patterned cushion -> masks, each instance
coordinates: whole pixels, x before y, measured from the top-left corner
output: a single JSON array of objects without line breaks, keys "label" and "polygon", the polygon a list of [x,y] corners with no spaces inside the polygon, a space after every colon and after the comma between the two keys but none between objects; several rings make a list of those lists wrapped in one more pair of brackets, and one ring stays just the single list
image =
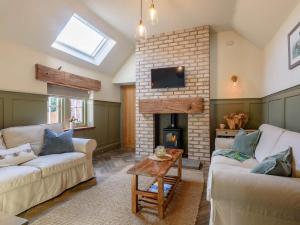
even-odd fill
[{"label": "patterned cushion", "polygon": [[13,166],[21,164],[36,158],[36,157],[29,143],[14,148],[2,150],[0,150],[0,167]]},{"label": "patterned cushion", "polygon": [[6,146],[3,139],[2,134],[0,131],[0,149],[6,149]]}]

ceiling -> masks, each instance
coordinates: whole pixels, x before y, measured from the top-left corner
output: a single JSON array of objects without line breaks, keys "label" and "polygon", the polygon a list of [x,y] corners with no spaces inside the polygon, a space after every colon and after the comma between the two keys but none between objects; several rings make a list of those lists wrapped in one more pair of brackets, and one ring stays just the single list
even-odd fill
[{"label": "ceiling", "polygon": [[[94,70],[106,74],[115,74],[128,57],[134,52],[134,35],[136,26],[139,19],[139,8],[140,0],[28,0],[24,1],[16,0],[0,0],[0,39],[7,39],[30,47],[86,68]],[[155,26],[149,26],[148,33],[153,34],[202,25],[211,25],[216,30],[234,30],[260,47],[264,47],[274,34],[285,19],[300,0],[154,0],[159,14],[159,23]],[[105,59],[99,67],[93,65],[51,48],[51,45],[59,33],[70,18],[74,12],[76,13],[115,40],[117,44]],[[148,8],[150,4],[150,0],[143,0],[144,4],[143,10],[145,18],[148,18]],[[148,24],[150,23],[145,19]]]},{"label": "ceiling", "polygon": [[[210,25],[217,30],[224,30],[233,29],[235,30],[258,46],[263,47],[271,38],[284,20],[299,1],[300,0],[153,0],[158,10],[159,22],[157,26],[148,26],[148,33],[153,34],[201,25]],[[88,6],[94,12],[133,41],[134,39],[135,28],[139,18],[139,10],[140,0],[80,0]],[[143,0],[144,4],[144,15],[146,20],[150,0]]]},{"label": "ceiling", "polygon": [[[106,74],[115,74],[117,71],[128,57],[134,50],[134,43],[120,32],[91,11],[87,6],[78,0],[28,0],[24,1],[16,0],[0,0],[0,39],[4,39],[25,45],[37,50],[62,59],[77,65]],[[59,51],[51,47],[52,44],[62,29],[74,13],[76,13],[116,41],[117,43],[112,50],[100,65],[101,66],[96,66]]]}]

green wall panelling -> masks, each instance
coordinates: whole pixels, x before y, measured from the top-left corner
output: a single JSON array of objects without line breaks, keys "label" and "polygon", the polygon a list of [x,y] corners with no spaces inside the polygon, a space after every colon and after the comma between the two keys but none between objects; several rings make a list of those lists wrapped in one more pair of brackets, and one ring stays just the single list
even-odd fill
[{"label": "green wall panelling", "polygon": [[300,132],[300,93],[299,95],[287,97],[285,99],[285,127],[286,127],[290,130]]},{"label": "green wall panelling", "polygon": [[282,122],[282,117],[284,109],[283,105],[282,104],[282,99],[275,99],[277,100],[272,100],[268,102],[268,110],[269,114],[268,115],[269,123],[275,126],[281,127],[283,126]]},{"label": "green wall panelling", "polygon": [[36,124],[47,123],[47,96],[43,95],[22,93],[2,91],[0,91],[0,125],[1,129],[12,126],[32,125]]},{"label": "green wall panelling", "polygon": [[237,112],[243,112],[249,114],[249,120],[245,128],[252,129],[257,129],[261,124],[263,120],[262,109],[262,101],[258,97],[254,99],[210,99],[210,121],[211,125],[210,128],[211,146],[211,150],[215,149],[214,148],[215,133],[215,129],[218,128],[220,123],[225,123],[224,116],[230,113]]},{"label": "green wall panelling", "polygon": [[94,137],[98,143],[98,147],[102,150],[104,150],[120,146],[120,114],[121,104],[117,103],[98,101],[94,101],[94,126],[96,127],[94,130]]},{"label": "green wall panelling", "polygon": [[300,118],[299,120],[300,112],[300,85],[287,89],[265,97],[262,99],[263,105],[263,113],[264,123],[268,123],[272,125],[281,127],[296,132],[300,132]]},{"label": "green wall panelling", "polygon": [[[33,125],[38,124],[42,124],[47,122],[47,102],[48,96],[44,95],[13,92],[4,91],[0,91],[0,129],[13,126]],[[101,149],[108,149],[118,147],[120,146],[120,103],[116,103],[100,101],[94,101],[94,123],[95,129],[76,131],[73,136],[85,138],[92,138],[97,140],[98,146]]]},{"label": "green wall panelling", "polygon": [[0,97],[0,129],[3,129],[4,127],[4,98],[2,97]]}]

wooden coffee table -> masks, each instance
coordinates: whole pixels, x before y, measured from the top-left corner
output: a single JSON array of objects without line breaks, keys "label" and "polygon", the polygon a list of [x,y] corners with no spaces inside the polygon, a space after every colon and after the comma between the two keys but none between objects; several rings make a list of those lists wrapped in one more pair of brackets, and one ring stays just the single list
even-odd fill
[{"label": "wooden coffee table", "polygon": [[[181,180],[182,170],[182,158],[183,150],[179,149],[167,149],[168,154],[172,155],[172,159],[168,161],[159,162],[147,158],[139,162],[127,171],[127,173],[132,175],[132,183],[131,187],[132,195],[132,212],[137,213],[140,208],[148,208],[157,210],[160,218],[163,219],[164,217],[165,211],[174,194],[174,192],[178,184]],[[158,182],[158,191],[157,193],[146,190],[139,190],[138,185],[138,176],[144,176],[151,177],[155,178],[155,182]],[[166,175],[171,167],[177,162],[178,161],[178,176],[172,176]],[[171,189],[165,197],[164,194],[164,184],[168,184],[172,185]]]}]

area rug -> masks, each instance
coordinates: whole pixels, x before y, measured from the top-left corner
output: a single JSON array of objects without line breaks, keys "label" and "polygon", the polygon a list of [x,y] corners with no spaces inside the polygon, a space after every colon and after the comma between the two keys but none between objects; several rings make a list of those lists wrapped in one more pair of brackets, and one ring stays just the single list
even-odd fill
[{"label": "area rug", "polygon": [[[31,223],[34,225],[145,225],[193,225],[195,224],[204,184],[203,174],[200,170],[183,169],[182,174],[182,181],[177,188],[174,197],[169,205],[167,209],[165,218],[161,220],[158,218],[156,213],[144,210],[135,215],[131,213],[131,192],[130,175],[125,174],[129,167],[125,168],[104,181],[87,190],[81,192],[70,200],[54,208],[41,217]],[[140,177],[139,182],[141,183],[140,188],[149,184],[152,180],[149,178]],[[169,173],[176,173],[175,168]]]}]

